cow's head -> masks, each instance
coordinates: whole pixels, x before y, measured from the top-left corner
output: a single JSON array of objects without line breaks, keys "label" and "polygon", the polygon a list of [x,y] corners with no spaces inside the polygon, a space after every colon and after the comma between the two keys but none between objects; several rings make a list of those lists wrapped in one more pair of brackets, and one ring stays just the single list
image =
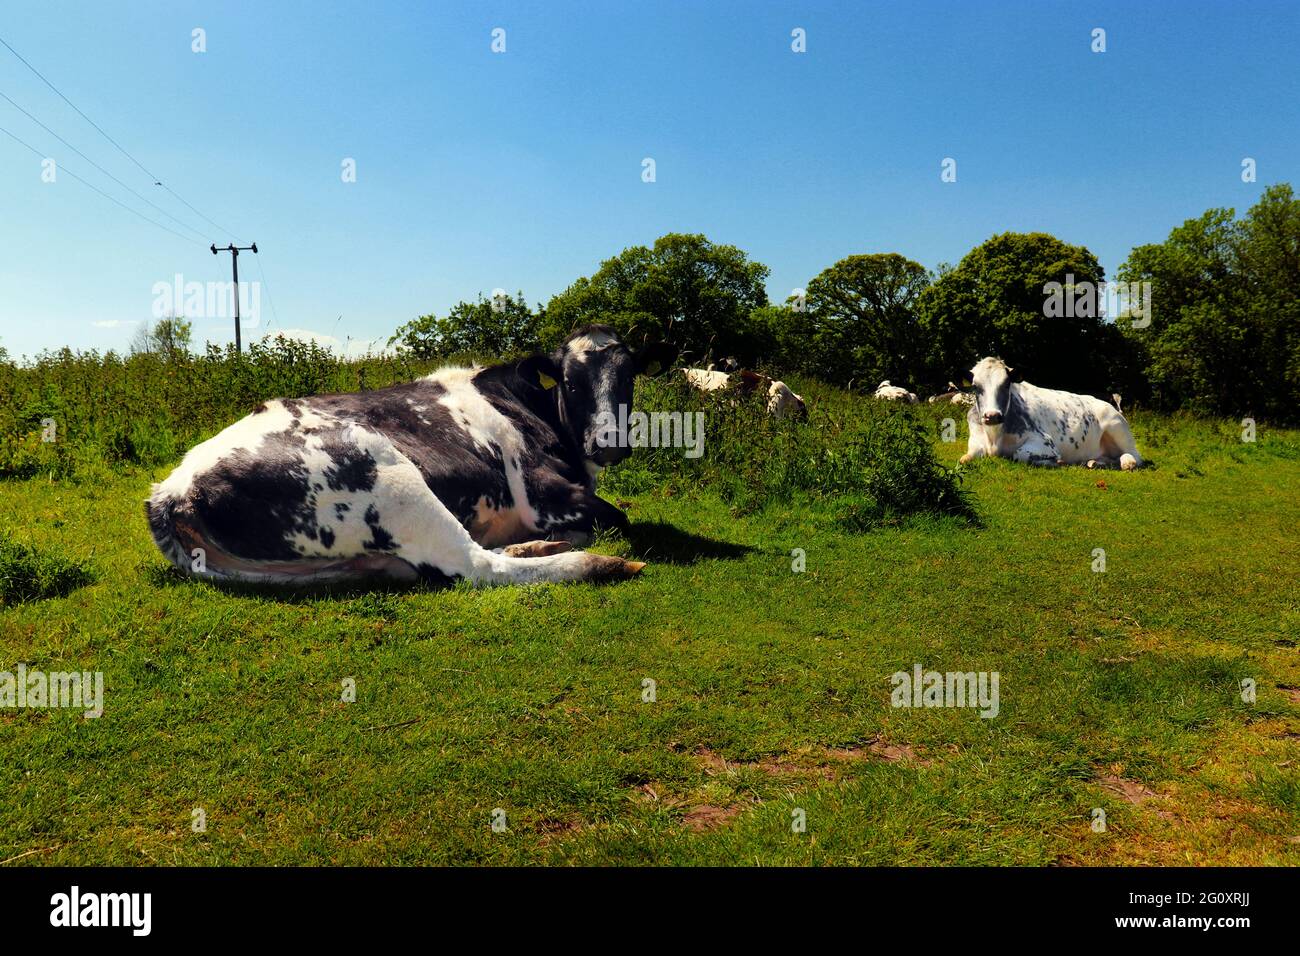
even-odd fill
[{"label": "cow's head", "polygon": [[[589,464],[600,467],[623,460],[631,453],[626,434],[619,434],[619,422],[626,423],[633,401],[633,381],[637,374],[657,375],[669,368],[677,354],[677,347],[664,342],[648,343],[636,352],[630,349],[611,328],[601,325],[590,325],[575,332],[553,353],[526,360],[530,373],[537,375],[543,387],[555,390],[560,419]],[[620,406],[627,410],[621,416]]]},{"label": "cow's head", "polygon": [[976,415],[979,422],[989,426],[1001,426],[1008,413],[1010,400],[1011,370],[1000,358],[986,357],[978,362],[971,370]]}]

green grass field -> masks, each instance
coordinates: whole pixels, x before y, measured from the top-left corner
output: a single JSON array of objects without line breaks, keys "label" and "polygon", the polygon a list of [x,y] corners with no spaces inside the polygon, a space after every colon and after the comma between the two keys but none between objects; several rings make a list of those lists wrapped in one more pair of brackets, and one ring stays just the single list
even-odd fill
[{"label": "green grass field", "polygon": [[[0,861],[24,864],[1298,864],[1300,851],[1300,432],[1265,429],[1248,445],[1232,423],[1137,415],[1134,430],[1152,467],[1133,473],[1032,469],[998,460],[965,471],[979,520],[920,518],[849,533],[831,505],[780,502],[744,510],[678,480],[619,498],[634,520],[632,535],[600,545],[650,562],[632,583],[283,597],[224,591],[173,577],[149,540],[140,501],[169,467],[112,469],[81,480],[40,476],[0,483],[3,525],[17,543],[88,565],[94,580],[52,578],[52,596],[0,605],[0,669],[103,670],[106,710],[98,720],[65,710],[0,710]],[[1001,712],[984,720],[973,710],[892,708],[890,674],[918,665],[940,671],[998,671]],[[954,465],[965,444],[939,442],[935,411],[920,409],[941,461]],[[792,571],[792,550],[806,552],[806,571]],[[1256,681],[1257,700],[1242,700],[1244,679]],[[1105,810],[1106,830],[1093,832],[1093,809]],[[193,810],[203,808],[207,830],[193,832]],[[1105,573],[1093,571],[1095,548],[1105,549]],[[355,680],[355,702],[343,702],[345,679]]]}]

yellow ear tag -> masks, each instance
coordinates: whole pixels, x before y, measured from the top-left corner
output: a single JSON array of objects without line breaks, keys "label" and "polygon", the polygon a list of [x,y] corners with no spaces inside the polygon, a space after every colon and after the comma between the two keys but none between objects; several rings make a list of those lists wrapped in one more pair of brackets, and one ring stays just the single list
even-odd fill
[{"label": "yellow ear tag", "polygon": [[551,389],[557,385],[557,381],[553,378],[543,372],[539,372],[538,375],[540,385],[544,389]]}]

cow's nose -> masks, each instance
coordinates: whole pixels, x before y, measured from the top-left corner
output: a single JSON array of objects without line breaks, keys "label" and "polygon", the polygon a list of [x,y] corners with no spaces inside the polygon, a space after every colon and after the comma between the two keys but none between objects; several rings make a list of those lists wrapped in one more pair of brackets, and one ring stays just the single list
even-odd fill
[{"label": "cow's nose", "polygon": [[994,411],[994,412],[985,412],[982,417],[984,424],[991,425],[998,425],[1002,423],[1003,419],[1002,413]]}]

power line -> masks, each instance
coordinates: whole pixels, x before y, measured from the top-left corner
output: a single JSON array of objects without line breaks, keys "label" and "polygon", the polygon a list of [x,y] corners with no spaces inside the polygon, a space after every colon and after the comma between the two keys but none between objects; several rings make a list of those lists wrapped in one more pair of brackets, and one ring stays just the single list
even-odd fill
[{"label": "power line", "polygon": [[1,90],[0,96],[64,145],[70,149],[99,171],[136,197],[182,227],[196,234],[201,238],[206,238],[203,233],[173,216],[161,207],[153,203],[99,165],[21,106]]},{"label": "power line", "polygon": [[[135,209],[123,203],[114,197],[106,193],[65,167],[60,167],[62,171],[100,195],[147,222],[185,241],[202,246],[203,244],[192,238],[176,231],[152,219]],[[48,158],[41,151],[27,143],[6,129],[0,126],[0,131],[42,159]]]},{"label": "power line", "polygon": [[156,186],[160,186],[189,209],[221,232],[230,235],[234,235],[206,216],[166,185],[146,167],[73,103],[42,74],[14,49],[4,38],[0,36],[0,42],[21,62],[47,86],[103,136],[110,143],[147,175]]},{"label": "power line", "polygon": [[[271,306],[274,321],[278,323],[278,317],[269,285],[265,277],[265,272],[262,263],[263,261],[260,253],[256,259],[261,277],[262,283],[266,288],[268,301]],[[266,327],[269,329],[269,322]]]}]

